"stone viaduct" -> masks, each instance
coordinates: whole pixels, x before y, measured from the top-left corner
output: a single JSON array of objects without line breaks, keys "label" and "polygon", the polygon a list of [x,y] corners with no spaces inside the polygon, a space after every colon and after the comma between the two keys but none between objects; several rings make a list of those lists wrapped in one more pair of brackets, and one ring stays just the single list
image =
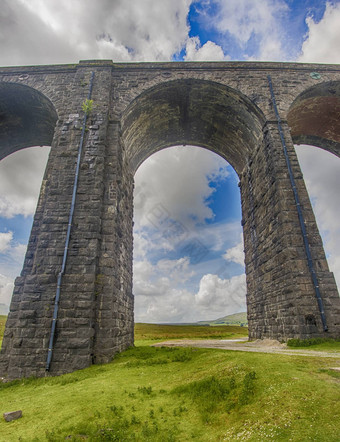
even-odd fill
[{"label": "stone viaduct", "polygon": [[115,353],[133,345],[132,240],[134,174],[139,165],[153,153],[167,147],[185,144],[207,148],[225,158],[239,175],[241,193],[247,286],[247,302],[250,338],[302,338],[340,335],[340,301],[333,274],[329,271],[322,244],[293,144],[305,143],[318,146],[340,157],[340,66],[284,63],[231,62],[199,63],[117,63],[100,60],[67,65],[0,68],[0,159],[22,148],[38,145],[52,145],[22,272],[16,280],[1,353],[0,375],[12,378],[61,374],[111,360]]}]

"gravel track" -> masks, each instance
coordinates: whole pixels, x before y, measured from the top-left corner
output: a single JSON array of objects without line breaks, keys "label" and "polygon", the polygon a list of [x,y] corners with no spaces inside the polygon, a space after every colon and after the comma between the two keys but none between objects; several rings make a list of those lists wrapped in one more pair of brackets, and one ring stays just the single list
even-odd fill
[{"label": "gravel track", "polygon": [[274,340],[269,340],[267,339],[248,342],[247,338],[235,340],[195,340],[185,339],[164,341],[153,345],[155,347],[186,347],[209,348],[237,351],[241,351],[263,353],[270,353],[286,355],[332,358],[337,359],[340,365],[340,351],[320,351],[305,349],[294,349],[287,347],[287,345]]}]

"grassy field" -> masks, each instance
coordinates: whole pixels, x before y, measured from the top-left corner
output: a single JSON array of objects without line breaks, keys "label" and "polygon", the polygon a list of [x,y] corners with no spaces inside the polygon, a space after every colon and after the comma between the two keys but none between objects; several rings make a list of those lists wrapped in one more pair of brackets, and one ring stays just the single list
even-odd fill
[{"label": "grassy field", "polygon": [[[21,380],[0,385],[0,413],[19,409],[23,410],[23,418],[10,423],[0,420],[0,441],[81,441],[209,441],[336,441],[340,440],[340,374],[329,369],[335,364],[335,359],[234,352],[208,349],[158,348],[146,346],[138,346],[118,355],[111,364],[93,366],[71,374],[53,378]],[[151,326],[136,325],[136,336],[141,343],[143,336],[155,342],[171,331]],[[170,338],[181,337],[185,329],[176,328]]]},{"label": "grassy field", "polygon": [[153,324],[135,323],[135,345],[146,345],[166,340],[181,339],[235,339],[248,336],[248,327],[230,326],[214,326],[214,327],[194,325],[163,325]]}]

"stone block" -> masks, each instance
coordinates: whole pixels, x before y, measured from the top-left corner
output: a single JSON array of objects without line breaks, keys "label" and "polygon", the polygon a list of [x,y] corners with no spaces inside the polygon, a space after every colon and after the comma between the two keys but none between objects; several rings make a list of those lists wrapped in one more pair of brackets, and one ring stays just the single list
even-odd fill
[{"label": "stone block", "polygon": [[90,346],[91,340],[88,338],[72,338],[68,340],[68,348],[72,349],[76,349],[89,348]]},{"label": "stone block", "polygon": [[16,410],[18,411],[7,412],[3,413],[4,420],[7,422],[12,422],[10,421],[16,420],[22,417],[22,410]]}]

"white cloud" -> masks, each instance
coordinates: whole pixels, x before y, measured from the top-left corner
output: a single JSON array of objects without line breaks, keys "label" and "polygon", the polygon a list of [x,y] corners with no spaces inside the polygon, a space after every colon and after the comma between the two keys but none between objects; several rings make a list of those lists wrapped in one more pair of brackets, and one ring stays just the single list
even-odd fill
[{"label": "white cloud", "polygon": [[13,232],[0,232],[0,304],[9,305],[13,290],[14,284],[14,278],[19,275],[26,250],[26,245],[17,242],[13,240]]},{"label": "white cloud", "polygon": [[285,1],[281,0],[263,0],[259,3],[252,0],[215,0],[213,3],[217,6],[218,12],[212,15],[208,13],[204,19],[206,27],[216,29],[219,33],[231,35],[245,52],[247,45],[253,38],[254,43],[252,49],[253,53],[243,55],[248,59],[269,60],[281,60],[286,57],[282,45],[282,33],[283,35],[282,18],[288,13],[288,7]]},{"label": "white cloud", "polygon": [[7,251],[13,238],[13,232],[9,231],[10,232],[0,232],[0,253]]},{"label": "white cloud", "polygon": [[13,291],[14,285],[14,281],[12,278],[8,278],[7,276],[0,274],[0,304],[4,304],[9,307]]},{"label": "white cloud", "polygon": [[207,41],[202,47],[199,37],[195,36],[188,39],[186,45],[186,54],[184,57],[184,61],[223,61],[231,59],[229,56],[225,56],[222,47],[211,41]]},{"label": "white cloud", "polygon": [[162,297],[167,295],[173,288],[184,283],[193,276],[193,271],[189,269],[189,260],[186,256],[181,258],[172,260],[168,259],[160,259],[154,266],[148,260],[136,261],[134,265],[134,295],[153,296],[158,296]]},{"label": "white cloud", "polygon": [[319,22],[315,22],[312,16],[307,17],[306,22],[308,26],[308,34],[302,46],[302,51],[298,61],[303,62],[333,63],[340,63],[340,53],[339,49],[340,35],[340,3],[335,3],[327,2],[325,12],[323,17]]},{"label": "white cloud", "polygon": [[89,0],[48,0],[4,0],[0,13],[0,46],[2,57],[2,64],[7,65],[17,64],[62,63],[76,62],[80,59],[111,59],[115,61],[167,61],[184,47],[189,31],[187,17],[192,0],[138,0],[138,2],[131,0],[98,0],[94,2]]},{"label": "white cloud", "polygon": [[189,270],[189,265],[190,263],[188,257],[182,257],[176,260],[166,259],[162,259],[158,261],[157,266],[158,270],[163,274],[167,275],[170,280],[174,283],[183,283],[189,279],[193,274],[193,272]]},{"label": "white cloud", "polygon": [[[13,260],[13,263],[16,263],[19,268],[20,271],[22,266],[22,265],[27,248],[27,244],[18,243],[14,243],[11,248],[11,249],[9,253],[9,257]],[[19,272],[16,273],[19,274]]]},{"label": "white cloud", "polygon": [[177,260],[162,259],[158,261],[154,266],[148,260],[138,261],[134,262],[134,279],[133,290],[135,297],[135,320],[139,322],[159,322],[178,321],[183,320],[190,311],[194,298],[190,292],[181,286],[193,275],[189,268],[189,261],[185,258],[181,258]]},{"label": "white cloud", "polygon": [[157,296],[145,298],[142,295],[135,299],[135,322],[153,322],[157,323],[178,322],[189,322],[198,320],[193,312],[194,296],[188,290],[182,289],[175,289],[169,291],[167,296],[157,297]]},{"label": "white cloud", "polygon": [[243,235],[241,234],[240,242],[238,244],[231,248],[227,250],[225,254],[223,256],[224,259],[228,261],[234,262],[243,266],[244,266],[244,258],[245,260],[244,251]]},{"label": "white cloud", "polygon": [[150,240],[146,232],[145,233],[142,229],[137,231],[135,228],[134,232],[133,249],[133,255],[135,260],[139,260],[145,258],[148,251],[150,250],[152,243],[150,245]]},{"label": "white cloud", "polygon": [[67,42],[66,38],[61,38],[54,33],[41,19],[38,15],[39,11],[31,11],[19,0],[3,0],[0,9],[0,48],[2,56],[2,65],[26,65],[59,62],[74,62],[78,60],[75,49]]},{"label": "white cloud", "polygon": [[[219,17],[216,17],[215,26],[221,31],[228,31],[244,44],[247,43],[253,34],[258,34],[264,37],[267,32],[277,29],[277,24],[274,19],[287,10],[287,6],[285,2],[280,0],[263,0],[259,3],[252,0],[230,0],[226,2],[222,0],[217,0],[216,3],[220,6]],[[272,38],[272,35],[267,36]]]},{"label": "white cloud", "polygon": [[140,322],[193,322],[204,319],[212,319],[246,309],[245,300],[246,287],[244,274],[227,279],[221,279],[217,275],[209,274],[204,275],[201,279],[197,293],[184,287],[183,283],[193,275],[188,262],[180,259],[170,264],[170,260],[166,264],[166,268],[171,270],[167,273],[163,273],[163,264],[159,262],[153,266],[148,262],[140,262],[135,264],[134,284],[135,304],[135,321]]},{"label": "white cloud", "polygon": [[19,151],[7,157],[0,162],[0,187],[1,191],[0,200],[0,216],[10,218],[20,214],[26,216],[34,214],[44,171],[50,149],[46,147],[37,147]]},{"label": "white cloud", "polygon": [[281,43],[280,38],[274,36],[271,39],[267,38],[263,38],[262,44],[260,46],[258,54],[255,56],[248,56],[249,61],[250,60],[273,61],[279,61],[286,60],[286,56],[283,51]]},{"label": "white cloud", "polygon": [[245,310],[246,283],[245,274],[234,276],[229,279],[222,279],[213,274],[207,274],[202,277],[200,283],[199,290],[195,297],[197,305],[205,307],[207,313],[209,310],[221,314],[222,316],[237,311],[241,311]]},{"label": "white cloud", "polygon": [[137,171],[135,177],[135,219],[139,226],[148,226],[157,223],[157,217],[170,217],[190,229],[194,224],[201,223],[207,219],[211,219],[215,216],[207,203],[208,198],[212,196],[214,189],[209,186],[210,178],[223,179],[228,176],[227,163],[220,157],[207,150],[186,146],[168,148],[153,155]]}]

